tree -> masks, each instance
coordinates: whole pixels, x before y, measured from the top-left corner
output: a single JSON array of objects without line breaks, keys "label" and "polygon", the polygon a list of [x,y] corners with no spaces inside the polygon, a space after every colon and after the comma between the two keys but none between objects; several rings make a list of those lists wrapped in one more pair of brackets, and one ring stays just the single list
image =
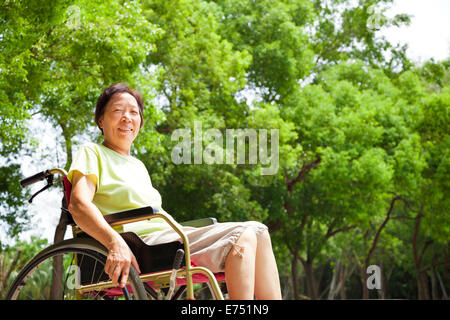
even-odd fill
[{"label": "tree", "polygon": [[[377,35],[377,30],[409,23],[409,17],[401,14],[388,21],[384,9],[393,1],[379,0],[354,2],[337,0],[253,1],[146,0],[121,2],[76,0],[41,4],[36,1],[10,1],[3,4],[0,31],[0,69],[1,135],[0,154],[6,162],[0,174],[18,181],[20,169],[13,159],[34,146],[26,127],[27,121],[38,115],[51,122],[61,132],[68,168],[74,146],[85,136],[97,141],[102,138],[92,120],[95,100],[103,87],[118,81],[126,81],[142,91],[146,99],[145,122],[132,152],[146,164],[155,187],[162,193],[164,208],[179,221],[214,215],[221,221],[261,220],[269,226],[283,280],[292,284],[293,298],[352,297],[371,297],[366,285],[368,265],[381,264],[384,279],[399,279],[401,270],[417,277],[417,284],[408,284],[408,290],[418,289],[418,298],[439,297],[439,278],[448,279],[448,205],[445,192],[448,188],[448,151],[449,62],[429,61],[422,66],[415,66],[407,60],[407,47],[396,47]],[[261,175],[262,162],[227,163],[176,165],[170,158],[177,142],[171,139],[176,129],[188,129],[193,139],[195,121],[201,122],[203,133],[202,153],[211,141],[205,133],[209,128],[225,137],[226,129],[278,130],[278,135],[267,139],[268,145],[278,145],[277,170],[271,175]],[[14,208],[25,195],[10,179],[0,187],[0,197],[5,209],[1,215],[18,233],[21,229]],[[403,297],[398,285],[388,284],[378,296]],[[244,143],[247,155],[251,148],[249,139]],[[219,147],[226,148],[225,139]]]},{"label": "tree", "polygon": [[[102,88],[119,81],[128,82],[133,86],[142,84],[142,89],[147,89],[153,82],[151,74],[140,69],[140,64],[144,61],[147,54],[155,48],[153,44],[158,34],[158,29],[141,16],[141,9],[137,1],[133,1],[122,4],[116,1],[81,1],[59,1],[43,4],[39,1],[23,1],[5,2],[2,6],[2,24],[0,28],[2,57],[0,63],[2,81],[0,92],[2,119],[1,126],[2,142],[0,146],[1,156],[13,158],[13,154],[20,155],[29,141],[38,142],[28,135],[26,120],[39,115],[54,125],[62,135],[66,157],[65,169],[69,168],[72,158],[73,137],[86,133],[87,129],[94,127],[93,116],[96,100]],[[10,166],[8,175],[17,179],[19,172],[16,167]],[[16,204],[9,203],[5,208],[5,212],[13,212]],[[152,91],[144,91],[145,98],[151,98]],[[146,114],[153,114],[150,107]],[[15,213],[6,213],[1,216],[7,216]],[[9,126],[14,126],[14,130],[8,130]],[[94,140],[99,134],[92,134]]]},{"label": "tree", "polygon": [[[431,257],[431,267],[442,265],[448,267],[448,242],[450,238],[449,220],[450,216],[448,210],[449,206],[448,199],[444,195],[448,189],[448,179],[450,172],[450,163],[449,156],[450,138],[449,134],[450,120],[448,113],[450,108],[450,91],[448,85],[437,93],[433,93],[423,99],[421,105],[421,117],[417,128],[426,151],[425,156],[427,165],[423,172],[423,183],[415,201],[415,215],[414,232],[412,238],[414,261],[418,282],[418,299],[430,299],[431,295],[428,289],[428,282],[426,274],[430,267],[424,266],[425,251],[433,245],[443,245],[447,254],[438,258],[437,256]],[[448,75],[449,70],[447,64],[446,72]]]},{"label": "tree", "polygon": [[391,77],[396,77],[397,74],[410,69],[412,64],[406,56],[407,45],[400,45],[394,46],[384,37],[380,37],[376,32],[384,28],[397,27],[404,25],[409,25],[411,17],[405,14],[398,14],[391,19],[385,16],[386,7],[394,0],[374,0],[353,2],[336,0],[314,0],[313,4],[315,17],[311,41],[315,56],[315,70],[319,71],[342,61],[357,59],[374,68],[380,68]]}]

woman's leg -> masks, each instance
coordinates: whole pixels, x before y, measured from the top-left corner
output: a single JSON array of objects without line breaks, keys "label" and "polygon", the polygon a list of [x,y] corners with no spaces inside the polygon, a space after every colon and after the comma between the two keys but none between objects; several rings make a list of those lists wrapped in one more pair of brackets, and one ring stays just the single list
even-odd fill
[{"label": "woman's leg", "polygon": [[228,293],[231,300],[249,300],[254,299],[255,281],[255,261],[257,245],[257,238],[255,233],[251,228],[247,228],[240,237],[229,253],[225,263],[225,275]]},{"label": "woman's leg", "polygon": [[282,298],[278,271],[275,258],[273,253],[270,236],[268,231],[264,231],[258,238],[255,262],[255,295],[257,299],[264,300],[276,300]]}]

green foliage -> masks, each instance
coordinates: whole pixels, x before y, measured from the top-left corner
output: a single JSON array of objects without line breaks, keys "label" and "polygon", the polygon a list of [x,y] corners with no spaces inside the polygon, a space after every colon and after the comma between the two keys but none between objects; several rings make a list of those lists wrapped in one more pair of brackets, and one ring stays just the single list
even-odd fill
[{"label": "green foliage", "polygon": [[[49,245],[47,239],[40,239],[33,236],[29,242],[25,241],[16,241],[15,245],[8,247],[0,246],[0,299],[4,298],[11,283],[20,271],[26,264],[30,260],[39,252]],[[49,268],[48,273],[50,274],[51,270]],[[39,294],[34,295],[39,297]],[[41,286],[36,288],[42,288]]]},{"label": "green foliage", "polygon": [[[0,192],[9,192],[11,197],[7,206],[3,205],[3,195],[1,217],[7,219],[7,223],[12,225],[8,235],[13,235],[20,231],[24,223],[24,209],[20,209],[20,202],[25,202],[25,194],[18,190],[19,173],[18,168],[13,169],[14,160],[32,152],[30,151],[37,142],[37,137],[30,137],[27,120],[38,114],[51,122],[62,136],[67,157],[66,170],[69,166],[72,158],[72,137],[86,133],[87,129],[94,127],[92,114],[101,88],[114,82],[120,81],[129,82],[132,86],[142,84],[144,75],[148,76],[145,81],[150,85],[154,81],[149,73],[141,73],[140,65],[145,59],[148,53],[155,49],[154,42],[160,31],[143,17],[139,3],[134,1],[121,4],[116,1],[81,1],[59,1],[43,4],[38,1],[3,1],[1,12],[0,40],[0,97],[1,131],[0,155],[10,162],[3,169],[2,180],[9,185],[2,186]],[[152,99],[152,92],[144,91],[145,99]],[[146,115],[153,116],[150,107]],[[146,89],[148,85],[143,85],[141,89]],[[92,139],[97,137],[91,133]],[[9,173],[15,170],[15,174]]]},{"label": "green foliage", "polygon": [[312,21],[313,11],[310,1],[246,1],[215,1],[221,10],[217,20],[222,24],[221,34],[232,43],[237,50],[244,50],[250,53],[252,62],[247,71],[247,78],[251,87],[259,88],[265,100],[272,100],[287,94],[296,83],[310,73],[313,66],[313,53],[309,47],[305,27],[307,23]]},{"label": "green foliage", "polygon": [[[18,235],[21,231],[26,230],[28,219],[27,212],[23,205],[23,199],[29,196],[29,192],[24,190],[20,187],[19,182],[22,178],[20,166],[15,164],[13,165],[0,167],[0,177],[3,177],[0,181],[0,227],[13,237]],[[11,208],[16,208],[15,210],[11,210]]]}]

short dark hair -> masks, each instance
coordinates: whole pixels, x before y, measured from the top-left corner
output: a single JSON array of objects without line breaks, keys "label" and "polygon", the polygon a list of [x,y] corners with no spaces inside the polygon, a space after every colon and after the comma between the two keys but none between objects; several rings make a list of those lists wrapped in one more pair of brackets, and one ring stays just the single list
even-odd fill
[{"label": "short dark hair", "polygon": [[95,122],[103,134],[102,128],[100,128],[99,123],[100,118],[103,116],[105,109],[109,101],[114,94],[119,93],[124,93],[122,92],[128,93],[133,96],[136,100],[138,104],[139,108],[141,121],[140,128],[142,128],[144,122],[143,117],[144,105],[142,97],[140,93],[136,89],[129,88],[128,84],[124,83],[117,83],[110,86],[104,90],[98,98],[96,106],[95,115]]}]

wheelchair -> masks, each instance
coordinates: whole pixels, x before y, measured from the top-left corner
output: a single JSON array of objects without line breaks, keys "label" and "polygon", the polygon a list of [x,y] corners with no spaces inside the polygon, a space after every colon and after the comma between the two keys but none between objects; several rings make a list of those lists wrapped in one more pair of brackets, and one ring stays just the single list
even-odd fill
[{"label": "wheelchair", "polygon": [[[64,189],[64,194],[61,209],[61,220],[65,231],[68,226],[72,227],[73,238],[56,242],[33,257],[18,274],[10,287],[5,299],[74,300],[156,300],[160,299],[171,300],[185,298],[189,300],[195,300],[194,289],[206,285],[212,299],[224,300],[220,282],[224,286],[225,277],[223,273],[214,274],[206,268],[197,266],[191,262],[188,238],[178,226],[172,217],[149,206],[103,216],[112,227],[159,217],[164,219],[179,235],[182,242],[177,241],[158,245],[147,245],[136,233],[126,232],[121,234],[135,256],[141,270],[141,275],[131,265],[127,284],[123,289],[115,285],[104,271],[108,251],[101,243],[86,234],[75,224],[69,211],[71,185],[67,178],[67,172],[60,168],[52,168],[21,180],[21,186],[26,187],[39,181],[47,180],[47,185],[33,195],[30,200],[54,184],[54,175],[61,175]],[[186,226],[201,227],[217,222],[213,217],[180,223]]]}]

